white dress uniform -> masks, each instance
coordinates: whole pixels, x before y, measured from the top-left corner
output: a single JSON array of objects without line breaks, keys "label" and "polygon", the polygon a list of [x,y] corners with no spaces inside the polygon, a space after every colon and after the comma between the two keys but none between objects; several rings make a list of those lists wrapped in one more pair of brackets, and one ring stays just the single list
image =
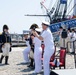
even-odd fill
[{"label": "white dress uniform", "polygon": [[59,43],[60,47],[63,47],[63,40],[61,36],[62,32],[62,31],[63,30],[59,31]]},{"label": "white dress uniform", "polygon": [[30,52],[31,48],[29,42],[29,40],[26,41],[27,48],[23,51],[23,55],[25,62],[29,62],[29,58],[28,55]]},{"label": "white dress uniform", "polygon": [[46,31],[45,29],[41,35],[43,37],[45,46],[44,51],[44,53],[43,58],[44,58],[43,62],[44,70],[44,75],[50,75],[50,66],[49,65],[50,59],[53,54],[55,49],[54,46],[53,37],[51,32],[49,28],[46,29]]},{"label": "white dress uniform", "polygon": [[35,46],[34,51],[34,55],[35,67],[35,73],[39,73],[42,69],[41,58],[42,54],[41,41],[42,40],[40,40],[36,37],[35,36],[33,41],[34,45],[34,48]]},{"label": "white dress uniform", "polygon": [[76,33],[74,32],[72,32],[71,37],[72,44],[71,42],[72,53],[73,51],[74,53],[73,42],[74,40],[75,42],[76,38]]},{"label": "white dress uniform", "polygon": [[70,47],[71,35],[73,33],[70,32],[68,33],[67,42],[69,42],[68,45],[68,51],[71,52],[70,49],[72,47]]}]

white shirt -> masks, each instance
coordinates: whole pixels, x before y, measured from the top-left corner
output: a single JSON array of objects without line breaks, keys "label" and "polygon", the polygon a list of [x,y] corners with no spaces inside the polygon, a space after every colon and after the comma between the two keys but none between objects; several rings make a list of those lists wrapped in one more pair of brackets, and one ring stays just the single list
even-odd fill
[{"label": "white shirt", "polygon": [[52,48],[50,49],[54,48],[54,46],[53,37],[51,32],[49,28],[46,29],[46,31],[45,29],[41,35],[42,36],[44,40],[45,48]]},{"label": "white shirt", "polygon": [[71,40],[71,37],[72,33],[70,32],[69,31],[68,36]]},{"label": "white shirt", "polygon": [[30,48],[29,40],[25,41],[28,48],[29,46]]},{"label": "white shirt", "polygon": [[74,32],[72,32],[71,36],[72,37],[70,38],[75,40],[76,38],[76,33]]}]

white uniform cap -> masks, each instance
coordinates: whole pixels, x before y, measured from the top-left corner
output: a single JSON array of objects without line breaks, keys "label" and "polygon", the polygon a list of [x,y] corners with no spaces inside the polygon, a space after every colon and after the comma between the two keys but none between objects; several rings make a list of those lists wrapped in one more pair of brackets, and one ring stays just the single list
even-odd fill
[{"label": "white uniform cap", "polygon": [[46,21],[42,21],[43,24],[49,26],[50,26],[50,23]]},{"label": "white uniform cap", "polygon": [[30,33],[26,32],[25,31],[24,35],[28,35]]},{"label": "white uniform cap", "polygon": [[35,31],[40,32],[42,32],[42,29],[40,28],[36,28]]}]

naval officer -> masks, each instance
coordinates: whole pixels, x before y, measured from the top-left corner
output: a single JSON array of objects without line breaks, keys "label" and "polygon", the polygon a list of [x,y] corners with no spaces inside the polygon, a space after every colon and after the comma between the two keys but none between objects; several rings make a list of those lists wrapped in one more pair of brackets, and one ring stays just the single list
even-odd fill
[{"label": "naval officer", "polygon": [[[36,37],[35,36],[33,40],[34,46],[34,55],[35,67],[35,71],[33,72],[38,73],[42,70],[41,58],[42,54],[41,41],[41,40]],[[41,31],[39,28],[36,28],[35,30],[39,35]]]},{"label": "naval officer", "polygon": [[53,38],[52,34],[49,28],[49,24],[50,26],[49,22],[43,21],[42,23],[42,27],[43,31],[41,35],[38,35],[37,32],[33,32],[34,35],[41,40],[43,40],[45,45],[43,59],[44,57],[43,63],[44,71],[44,75],[50,75],[50,69],[49,65],[50,59],[53,54],[55,49],[54,50],[54,45]]}]

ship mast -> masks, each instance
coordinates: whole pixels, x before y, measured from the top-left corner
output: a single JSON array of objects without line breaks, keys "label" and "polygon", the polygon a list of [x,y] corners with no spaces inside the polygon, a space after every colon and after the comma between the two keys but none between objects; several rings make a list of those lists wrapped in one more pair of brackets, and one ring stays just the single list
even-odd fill
[{"label": "ship mast", "polygon": [[74,7],[75,5],[73,12],[75,17],[76,15],[76,0],[74,0]]},{"label": "ship mast", "polygon": [[[52,23],[54,23],[58,22],[58,18],[60,22],[61,21],[62,21],[63,18],[64,20],[66,13],[67,8],[66,10],[67,6],[66,4],[68,3],[62,3],[60,2],[62,1],[66,1],[67,2],[67,0],[56,0],[55,4],[53,5],[55,6],[51,6],[51,5],[50,3],[50,7],[52,7],[51,9],[47,8],[44,4],[45,0],[41,1],[43,2],[40,2],[41,6],[42,9],[43,7],[46,11],[46,15],[30,15],[28,14],[24,16],[42,16],[40,17],[44,16],[47,17],[48,16],[50,21],[50,25]],[[63,6],[63,11],[62,9]]]}]

